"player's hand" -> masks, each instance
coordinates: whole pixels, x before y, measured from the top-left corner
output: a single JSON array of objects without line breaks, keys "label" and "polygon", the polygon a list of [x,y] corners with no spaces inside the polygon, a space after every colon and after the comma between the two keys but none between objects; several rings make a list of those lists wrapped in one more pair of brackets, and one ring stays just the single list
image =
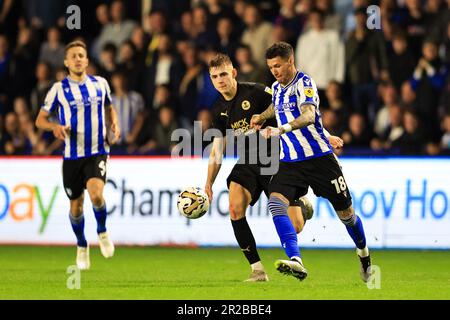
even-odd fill
[{"label": "player's hand", "polygon": [[57,138],[59,140],[65,141],[66,138],[70,131],[70,126],[68,125],[64,126],[60,125],[56,125],[53,129],[53,133],[56,139]]},{"label": "player's hand", "polygon": [[265,122],[264,118],[263,120],[260,114],[256,114],[254,115],[253,115],[250,121],[250,128],[257,129],[255,130],[260,130],[262,126]]},{"label": "player's hand", "polygon": [[279,128],[276,128],[269,126],[260,131],[260,132],[263,136],[265,139],[269,139],[271,137],[277,137],[281,135],[281,132]]},{"label": "player's hand", "polygon": [[329,141],[331,145],[334,149],[339,149],[343,147],[344,143],[344,142],[340,137],[331,135],[329,138]]},{"label": "player's hand", "polygon": [[120,128],[117,123],[112,123],[110,128],[113,135],[113,137],[111,137],[110,144],[114,144],[117,143],[121,136],[121,132]]},{"label": "player's hand", "polygon": [[211,203],[213,199],[213,196],[212,185],[208,183],[205,186],[205,191],[209,199],[210,203]]}]

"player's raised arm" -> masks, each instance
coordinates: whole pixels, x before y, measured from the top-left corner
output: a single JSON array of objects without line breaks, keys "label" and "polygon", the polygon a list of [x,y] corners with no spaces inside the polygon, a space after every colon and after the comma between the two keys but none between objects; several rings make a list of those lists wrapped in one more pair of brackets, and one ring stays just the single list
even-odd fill
[{"label": "player's raised arm", "polygon": [[253,115],[250,122],[250,128],[254,128],[257,130],[259,130],[265,122],[267,120],[275,117],[275,112],[273,104],[270,104],[268,108],[262,113]]},{"label": "player's raised arm", "polygon": [[205,190],[211,202],[213,197],[212,187],[217,176],[220,170],[223,158],[224,151],[226,143],[225,139],[222,137],[215,137],[214,139],[209,158],[208,170],[207,179],[205,186]]},{"label": "player's raised arm", "polygon": [[37,128],[43,130],[48,131],[52,131],[55,137],[56,138],[63,141],[65,140],[70,130],[70,126],[63,126],[59,124],[49,121],[50,113],[44,109],[41,109],[38,115],[35,123]]}]

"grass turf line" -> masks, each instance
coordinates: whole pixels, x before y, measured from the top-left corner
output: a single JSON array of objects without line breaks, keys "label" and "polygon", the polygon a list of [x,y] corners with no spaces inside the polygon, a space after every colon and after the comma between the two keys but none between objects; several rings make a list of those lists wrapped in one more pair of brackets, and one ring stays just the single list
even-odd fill
[{"label": "grass turf line", "polygon": [[198,249],[145,247],[118,247],[114,258],[106,260],[102,257],[98,247],[91,247],[91,270],[81,272],[81,289],[69,290],[66,285],[68,277],[67,267],[75,264],[76,247],[23,247],[0,247],[0,299],[153,299],[184,300],[193,299],[220,300],[225,299],[244,300],[355,299],[450,299],[450,255],[448,251],[372,251],[373,263],[381,268],[381,289],[369,290],[359,277],[359,262],[353,250],[302,250],[304,263],[309,272],[307,279],[302,282],[278,273],[273,266],[275,259],[284,258],[284,252],[279,249],[260,249],[260,255],[271,280],[266,283],[245,283],[241,282],[250,274],[250,269],[245,259],[237,248],[202,248]]}]

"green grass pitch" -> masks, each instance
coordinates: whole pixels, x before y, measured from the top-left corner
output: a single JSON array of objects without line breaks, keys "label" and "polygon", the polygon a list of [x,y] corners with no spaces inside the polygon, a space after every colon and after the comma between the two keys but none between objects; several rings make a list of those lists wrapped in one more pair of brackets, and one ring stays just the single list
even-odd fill
[{"label": "green grass pitch", "polygon": [[72,247],[37,247],[7,246],[0,248],[0,299],[146,299],[179,300],[197,299],[216,300],[229,299],[233,300],[352,299],[450,299],[450,251],[372,251],[373,264],[379,266],[381,271],[381,288],[369,290],[359,277],[359,263],[353,250],[303,250],[303,259],[309,271],[308,279],[301,282],[292,277],[283,276],[274,269],[273,264],[276,259],[284,257],[282,249],[261,249],[260,254],[270,277],[270,283],[242,283],[249,273],[249,268],[238,248],[206,248],[118,247],[114,258],[107,260],[102,257],[98,247],[91,247],[91,269],[81,273],[80,280],[81,289],[67,289],[67,279],[72,275],[67,272],[67,268],[74,263],[76,249]]}]

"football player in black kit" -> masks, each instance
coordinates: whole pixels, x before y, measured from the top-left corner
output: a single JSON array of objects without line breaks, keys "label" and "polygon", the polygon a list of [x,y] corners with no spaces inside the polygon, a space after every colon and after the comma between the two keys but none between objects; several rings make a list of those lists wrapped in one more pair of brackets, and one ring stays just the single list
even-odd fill
[{"label": "football player in black kit", "polygon": [[[228,56],[223,54],[218,54],[209,62],[209,71],[214,87],[219,91],[221,95],[215,104],[213,111],[213,127],[220,130],[223,136],[214,138],[209,160],[207,179],[205,186],[205,190],[211,202],[213,197],[212,186],[219,172],[225,148],[225,138],[227,129],[232,130],[234,136],[246,135],[248,139],[245,145],[244,160],[240,158],[227,179],[227,185],[229,189],[229,210],[232,225],[236,239],[241,249],[251,266],[252,271],[249,278],[245,281],[253,282],[258,281],[268,281],[268,277],[260,260],[254,237],[246,219],[245,214],[249,205],[253,206],[257,202],[262,191],[268,196],[268,187],[272,175],[263,174],[261,170],[263,166],[260,161],[250,161],[250,154],[256,152],[259,156],[259,144],[256,139],[250,139],[252,135],[260,135],[250,128],[250,120],[254,114],[258,114],[264,111],[272,102],[271,90],[263,85],[254,83],[240,83],[236,81],[237,72]],[[306,220],[310,219],[313,214],[313,207],[305,196],[292,203],[287,212],[298,234],[301,231]],[[342,147],[343,141],[338,137],[330,136],[330,142],[334,148]],[[268,122],[264,125],[277,126]],[[275,158],[278,162],[278,153]],[[270,153],[270,145],[268,149]]]}]

